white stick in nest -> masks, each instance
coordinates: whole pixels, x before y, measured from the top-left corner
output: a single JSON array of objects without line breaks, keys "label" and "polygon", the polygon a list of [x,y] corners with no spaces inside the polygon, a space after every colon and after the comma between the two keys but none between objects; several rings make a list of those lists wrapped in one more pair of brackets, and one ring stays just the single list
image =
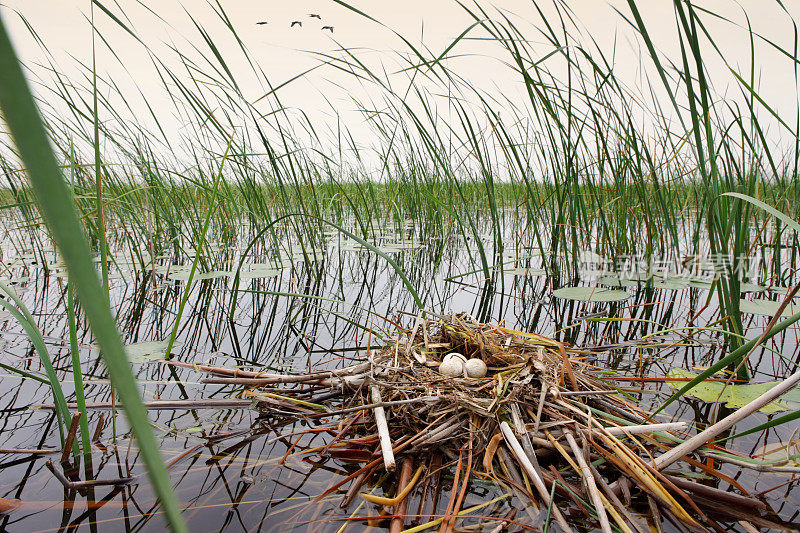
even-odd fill
[{"label": "white stick in nest", "polygon": [[529,477],[545,503],[547,505],[551,505],[552,515],[565,533],[571,533],[572,531],[561,512],[554,504],[550,504],[550,494],[541,478],[534,468],[532,463],[525,453],[520,443],[517,439],[507,422],[504,421],[500,423],[500,428],[506,442]]},{"label": "white stick in nest", "polygon": [[605,507],[595,482],[594,477],[584,457],[581,449],[577,444],[572,434],[567,432],[565,436],[579,467],[586,486],[587,491],[591,498],[603,533],[611,533],[611,527],[606,512]]},{"label": "white stick in nest", "polygon": [[687,422],[672,422],[670,423],[659,423],[639,425],[630,426],[608,427],[605,428],[606,432],[611,435],[625,435],[626,433],[633,434],[652,433],[664,431],[681,431],[687,429]]},{"label": "white stick in nest", "polygon": [[[396,470],[396,465],[392,447],[392,443],[390,437],[384,409],[382,405],[377,405],[373,410],[379,436],[380,445],[386,470],[390,472]],[[372,402],[376,404],[382,404],[382,400],[380,391],[377,385],[372,385],[371,390]]]}]

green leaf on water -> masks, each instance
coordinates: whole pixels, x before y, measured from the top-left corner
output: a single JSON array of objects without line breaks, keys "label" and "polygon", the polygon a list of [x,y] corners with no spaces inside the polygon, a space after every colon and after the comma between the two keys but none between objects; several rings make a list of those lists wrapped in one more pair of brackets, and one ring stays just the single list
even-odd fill
[{"label": "green leaf on water", "polygon": [[[741,299],[739,306],[741,312],[773,317],[777,312],[781,302],[755,298],[757,299],[749,300]],[[800,306],[790,303],[783,311],[781,315],[783,317],[788,317],[800,310]]]},{"label": "green leaf on water", "polygon": [[221,278],[230,276],[230,271],[210,271],[209,272],[199,273],[196,275],[196,279],[201,280],[205,280]]},{"label": "green leaf on water", "polygon": [[[621,278],[617,276],[604,276],[597,280],[600,284],[610,287],[643,287],[647,286],[647,278],[641,277],[637,277],[633,279],[629,278]],[[655,289],[661,289],[671,291],[677,291],[685,289],[690,285],[688,279],[680,277],[674,278],[651,278],[650,286]]]},{"label": "green leaf on water", "polygon": [[798,465],[798,454],[800,454],[800,447],[797,440],[786,443],[781,441],[769,443],[757,449],[751,456],[767,462],[777,462],[785,460],[790,461],[794,466]]},{"label": "green leaf on water", "polygon": [[[125,348],[128,358],[131,363],[145,363],[165,358],[166,352],[168,344],[168,340],[162,341],[148,341],[126,345]],[[182,346],[177,340],[173,345],[173,349]]]},{"label": "green leaf on water", "polygon": [[[791,289],[791,287],[781,287],[775,286],[777,287],[772,287],[768,290],[773,293],[782,295],[786,296]],[[796,293],[798,294],[795,294],[794,298],[800,298],[800,292]]]},{"label": "green leaf on water", "polygon": [[539,268],[527,267],[517,267],[519,268],[504,269],[504,272],[509,275],[524,277],[525,276],[542,276],[546,275],[545,270]]},{"label": "green leaf on water", "polygon": [[714,280],[703,277],[690,277],[689,280],[689,286],[695,288],[701,289],[708,290],[712,287],[713,281]]},{"label": "green leaf on water", "polygon": [[[738,384],[728,384],[725,388],[725,383],[704,381],[684,393],[687,396],[711,403],[719,402],[725,403],[727,407],[734,409],[742,407],[781,382],[773,381],[760,383]],[[796,388],[783,395],[781,400],[772,401],[760,410],[766,413],[772,413],[789,410],[796,409],[800,403],[800,388]],[[698,374],[679,368],[673,368],[667,374],[667,378],[673,378],[694,379]],[[667,381],[668,385],[675,389],[679,389],[685,385],[685,381]]]},{"label": "green leaf on water", "polygon": [[400,242],[396,243],[389,243],[385,244],[380,247],[381,250],[387,253],[394,252],[398,252],[417,249],[424,247],[424,244],[416,242]]},{"label": "green leaf on water", "polygon": [[[276,268],[274,265],[265,263],[255,263],[251,264],[244,264],[242,267],[248,269],[240,271],[240,279],[250,279],[274,277],[278,276],[280,273],[280,269]],[[235,271],[228,274],[232,277],[235,275]]]},{"label": "green leaf on water", "polygon": [[[211,271],[207,272],[195,272],[194,279],[199,281],[231,276],[230,271]],[[175,269],[168,274],[168,279],[175,281],[188,281],[191,274],[191,269]]]},{"label": "green leaf on water", "polygon": [[622,290],[608,289],[600,287],[593,287],[579,286],[577,287],[563,287],[553,291],[553,295],[559,298],[569,300],[599,302],[615,302],[624,300],[630,297],[627,291]]},{"label": "green leaf on water", "polygon": [[740,291],[743,293],[756,292],[760,292],[765,291],[766,287],[760,285],[749,283],[742,283],[740,286]]},{"label": "green leaf on water", "polygon": [[688,280],[675,278],[677,279],[666,279],[662,281],[655,281],[652,286],[655,288],[665,290],[682,290],[688,288]]},{"label": "green leaf on water", "polygon": [[626,285],[624,281],[615,275],[606,275],[608,276],[603,276],[598,279],[598,283],[609,287],[616,288],[621,288],[630,285]]}]

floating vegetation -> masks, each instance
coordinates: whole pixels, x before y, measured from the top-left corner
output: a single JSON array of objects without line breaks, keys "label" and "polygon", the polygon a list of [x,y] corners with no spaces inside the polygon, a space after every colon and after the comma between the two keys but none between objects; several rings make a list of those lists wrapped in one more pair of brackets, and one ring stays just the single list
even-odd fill
[{"label": "floating vegetation", "polygon": [[[724,403],[728,407],[733,409],[743,407],[782,382],[777,381],[741,384],[732,382],[729,375],[715,381],[705,381],[699,384],[686,393],[687,396],[711,403]],[[772,413],[800,408],[800,388],[796,388],[784,393],[781,400],[770,403],[759,409],[765,413]],[[679,389],[688,380],[696,378],[698,374],[679,368],[673,368],[667,374],[668,383],[672,388]],[[680,378],[682,381],[669,381],[670,378]]]},{"label": "floating vegetation", "polygon": [[553,291],[553,295],[562,299],[589,302],[616,302],[628,299],[630,296],[628,292],[623,290],[609,289],[596,286],[576,286],[574,287],[563,287]]},{"label": "floating vegetation", "polygon": [[[169,345],[169,341],[148,341],[126,345],[125,349],[128,359],[132,363],[146,363],[162,359],[165,357],[167,349]],[[173,344],[173,349],[180,347],[183,343],[177,342]]]},{"label": "floating vegetation", "polygon": [[540,268],[526,267],[516,267],[518,268],[504,269],[504,273],[509,275],[522,277],[529,276],[546,276],[546,271]]},{"label": "floating vegetation", "polygon": [[[273,265],[271,264],[247,263],[243,265],[243,269],[239,271],[239,277],[242,279],[252,279],[276,277],[276,276],[280,275],[281,270]],[[236,274],[235,271],[228,274],[232,277]]]},{"label": "floating vegetation", "polygon": [[740,288],[741,293],[756,293],[765,291],[766,287],[756,284],[750,283],[744,282],[746,283],[741,283]]},{"label": "floating vegetation", "polygon": [[598,279],[598,283],[611,287],[646,287],[665,290],[682,290],[688,288],[690,283],[688,279],[677,277],[674,278],[642,277],[635,279],[617,276],[603,276]]},{"label": "floating vegetation", "polygon": [[[739,305],[741,313],[747,313],[766,316],[773,316],[777,314],[781,306],[781,302],[758,298],[751,299],[741,299]],[[780,316],[785,317],[789,317],[799,310],[797,305],[789,304],[781,311]]]},{"label": "floating vegetation", "polygon": [[700,278],[693,278],[689,280],[689,286],[695,288],[707,290],[711,289],[713,285],[713,280],[711,280]]}]

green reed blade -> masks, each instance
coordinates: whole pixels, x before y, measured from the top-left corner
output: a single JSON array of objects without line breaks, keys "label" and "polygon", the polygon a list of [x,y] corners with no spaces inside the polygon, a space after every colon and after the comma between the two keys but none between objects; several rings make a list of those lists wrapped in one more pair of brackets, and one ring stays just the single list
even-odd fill
[{"label": "green reed blade", "polygon": [[39,205],[54,239],[60,250],[96,339],[110,376],[114,382],[155,491],[163,508],[168,523],[173,531],[183,533],[186,528],[144,406],[109,305],[93,264],[89,248],[75,211],[72,194],[65,183],[37,108],[6,30],[5,22],[0,19],[0,69],[3,73],[3,82],[0,86],[0,107],[36,195]]}]

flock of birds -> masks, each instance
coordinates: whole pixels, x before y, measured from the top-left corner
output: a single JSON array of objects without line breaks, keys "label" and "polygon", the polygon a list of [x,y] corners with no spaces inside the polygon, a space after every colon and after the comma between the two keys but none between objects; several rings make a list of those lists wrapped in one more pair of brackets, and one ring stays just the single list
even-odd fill
[{"label": "flock of birds", "polygon": [[[292,28],[296,26],[302,27],[303,23],[299,20],[291,21],[290,27]],[[323,31],[327,30],[333,33],[334,29],[333,25],[325,25],[321,27],[322,32]],[[307,17],[317,19],[321,21],[322,19],[321,15],[313,13],[309,13]],[[260,25],[265,25],[269,23],[268,21],[260,21],[255,24]]]}]

